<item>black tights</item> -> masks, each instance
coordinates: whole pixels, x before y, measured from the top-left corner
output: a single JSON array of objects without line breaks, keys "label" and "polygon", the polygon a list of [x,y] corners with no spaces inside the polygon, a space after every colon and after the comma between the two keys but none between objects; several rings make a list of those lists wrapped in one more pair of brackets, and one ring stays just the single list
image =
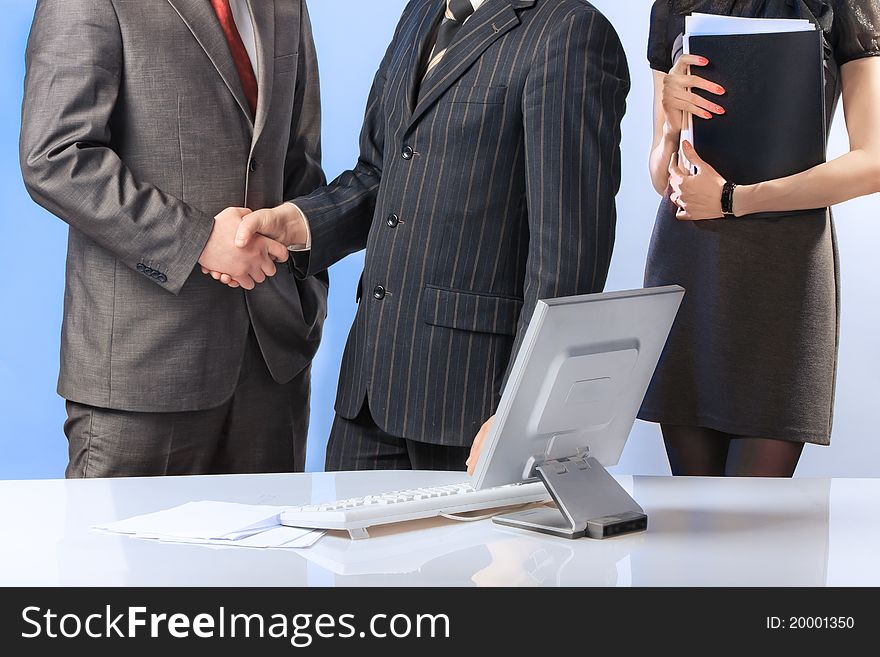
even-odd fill
[{"label": "black tights", "polygon": [[780,477],[792,477],[795,471],[803,448],[803,443],[773,439],[739,436],[701,427],[661,425],[665,446],[673,475],[684,476]]}]

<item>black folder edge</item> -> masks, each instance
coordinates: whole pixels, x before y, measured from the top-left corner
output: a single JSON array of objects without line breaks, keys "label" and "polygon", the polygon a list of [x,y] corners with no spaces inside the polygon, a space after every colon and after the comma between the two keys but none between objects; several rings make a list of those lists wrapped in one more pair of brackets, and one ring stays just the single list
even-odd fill
[{"label": "black folder edge", "polygon": [[[819,57],[820,78],[821,82],[819,90],[821,113],[823,149],[827,163],[828,136],[827,108],[825,87],[826,83],[825,74],[825,49],[824,36],[820,26],[816,25],[815,32]],[[813,215],[830,212],[828,207],[789,211],[755,213],[737,216],[736,219],[761,220],[767,219],[776,220],[791,217]],[[684,44],[683,35],[680,35],[673,47],[672,60],[673,66],[684,53]],[[692,38],[698,38],[703,36],[720,38],[752,35],[692,35]],[[709,94],[699,89],[693,89],[692,91],[708,99],[711,98]]]}]

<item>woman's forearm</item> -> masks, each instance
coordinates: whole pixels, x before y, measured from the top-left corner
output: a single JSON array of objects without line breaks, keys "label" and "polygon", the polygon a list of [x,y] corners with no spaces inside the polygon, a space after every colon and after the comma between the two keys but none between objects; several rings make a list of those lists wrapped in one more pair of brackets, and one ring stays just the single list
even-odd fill
[{"label": "woman's forearm", "polygon": [[662,136],[655,145],[651,153],[649,166],[653,186],[659,195],[665,195],[669,180],[669,167],[672,155],[679,150],[680,132],[672,130],[667,123],[663,129]]},{"label": "woman's forearm", "polygon": [[764,212],[779,212],[805,210],[833,206],[858,197],[880,192],[880,155],[861,150],[854,150],[836,159],[793,176],[756,184],[741,186],[736,189],[734,197],[734,211],[738,216]]},{"label": "woman's forearm", "polygon": [[736,214],[749,214],[761,212],[792,211],[828,207],[862,196],[880,192],[880,116],[876,110],[880,99],[880,57],[867,57],[846,63],[841,70],[843,104],[851,151],[843,156],[802,173],[785,178],[738,188],[734,195],[734,210]]}]

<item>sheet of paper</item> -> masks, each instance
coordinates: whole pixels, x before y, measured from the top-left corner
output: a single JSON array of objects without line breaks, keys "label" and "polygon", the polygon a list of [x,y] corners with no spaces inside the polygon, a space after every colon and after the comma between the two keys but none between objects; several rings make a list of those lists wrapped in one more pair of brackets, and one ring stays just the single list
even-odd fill
[{"label": "sheet of paper", "polygon": [[[225,548],[279,549],[290,549],[307,548],[313,545],[324,536],[325,531],[321,530],[300,529],[278,526],[238,540],[218,539],[195,539],[171,537],[163,537],[156,539],[163,543],[206,546]],[[151,538],[140,536],[138,538]]]},{"label": "sheet of paper", "polygon": [[722,36],[782,33],[808,31],[813,31],[817,28],[811,21],[804,19],[769,19],[725,16],[713,14],[694,13],[687,16],[685,20],[685,30],[683,40],[683,54],[691,54],[689,38],[693,36]]},{"label": "sheet of paper", "polygon": [[811,21],[804,19],[774,19],[739,17],[735,17],[712,14],[694,13],[685,18],[685,32],[686,36],[711,35],[737,35],[812,31],[817,28]]},{"label": "sheet of paper", "polygon": [[95,527],[99,531],[119,534],[166,543],[232,548],[236,547],[256,549],[300,549],[310,547],[323,537],[326,531],[282,526],[279,519],[280,514],[287,507],[203,501],[189,503],[173,508]]},{"label": "sheet of paper", "polygon": [[286,549],[291,549],[310,548],[315,544],[325,535],[326,531],[322,530],[314,530],[308,534],[292,542],[288,543],[283,546]]},{"label": "sheet of paper", "polygon": [[[244,539],[235,542],[235,546],[246,547],[268,548],[287,547],[295,547],[289,544],[308,538],[313,534],[318,532],[308,529],[303,529],[281,526],[274,528]],[[319,533],[323,536],[323,531]]]},{"label": "sheet of paper", "polygon": [[273,527],[279,525],[278,516],[286,507],[255,505],[205,501],[188,503],[181,506],[154,513],[143,515],[97,527],[96,529],[117,533],[132,534],[144,537],[168,537],[210,539],[216,539],[253,530]]}]

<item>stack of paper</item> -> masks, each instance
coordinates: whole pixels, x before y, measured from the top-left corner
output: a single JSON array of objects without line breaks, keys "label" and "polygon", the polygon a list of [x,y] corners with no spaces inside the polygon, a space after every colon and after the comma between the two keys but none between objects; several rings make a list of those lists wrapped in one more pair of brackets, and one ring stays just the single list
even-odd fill
[{"label": "stack of paper", "polygon": [[96,530],[170,543],[269,549],[294,549],[311,547],[324,535],[325,531],[286,527],[280,524],[279,517],[285,507],[204,501],[189,503],[173,508],[95,527]]},{"label": "stack of paper", "polygon": [[817,27],[808,19],[775,19],[739,17],[700,13],[695,12],[685,17],[685,39],[691,36],[712,35],[710,36],[779,33],[806,31],[814,31]]}]

